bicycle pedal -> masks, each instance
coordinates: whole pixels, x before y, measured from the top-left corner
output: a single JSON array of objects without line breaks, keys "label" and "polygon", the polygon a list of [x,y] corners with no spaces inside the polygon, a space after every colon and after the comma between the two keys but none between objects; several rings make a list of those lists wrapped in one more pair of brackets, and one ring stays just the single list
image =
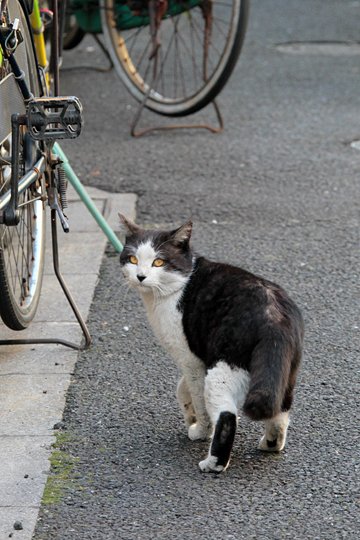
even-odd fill
[{"label": "bicycle pedal", "polygon": [[68,97],[38,98],[34,99],[29,102],[27,113],[27,123],[30,136],[35,140],[55,141],[59,139],[74,139],[80,135],[83,121],[82,116],[82,106],[78,98],[73,96]]}]

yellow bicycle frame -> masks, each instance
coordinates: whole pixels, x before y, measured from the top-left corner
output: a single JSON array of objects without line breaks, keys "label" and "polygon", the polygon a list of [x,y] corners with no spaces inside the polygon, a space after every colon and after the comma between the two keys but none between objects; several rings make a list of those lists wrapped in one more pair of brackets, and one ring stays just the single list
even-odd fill
[{"label": "yellow bicycle frame", "polygon": [[40,14],[39,0],[34,0],[33,11],[30,16],[31,27],[32,27],[34,38],[36,53],[39,65],[45,69],[47,66],[47,57],[45,44],[44,33],[44,29]]}]

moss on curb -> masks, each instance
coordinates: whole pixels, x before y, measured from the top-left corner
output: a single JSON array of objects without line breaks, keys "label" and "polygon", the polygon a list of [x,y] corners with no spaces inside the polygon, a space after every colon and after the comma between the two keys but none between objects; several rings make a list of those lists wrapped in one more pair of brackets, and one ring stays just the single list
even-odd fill
[{"label": "moss on curb", "polygon": [[63,447],[71,440],[70,436],[66,433],[60,431],[56,433],[56,440],[52,446],[53,450],[50,459],[51,469],[45,487],[42,499],[42,505],[50,505],[58,503],[61,501],[63,494],[67,487],[74,485],[74,481],[71,477],[71,475],[74,465],[78,460],[63,450]]}]

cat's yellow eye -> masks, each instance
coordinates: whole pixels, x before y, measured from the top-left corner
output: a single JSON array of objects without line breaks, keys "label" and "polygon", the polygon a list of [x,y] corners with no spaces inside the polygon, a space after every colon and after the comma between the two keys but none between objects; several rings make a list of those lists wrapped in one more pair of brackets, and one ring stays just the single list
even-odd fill
[{"label": "cat's yellow eye", "polygon": [[152,264],[155,267],[160,267],[164,266],[165,262],[163,259],[159,258],[158,258],[154,260]]},{"label": "cat's yellow eye", "polygon": [[136,256],[132,255],[129,257],[129,261],[130,263],[135,265],[138,264],[138,260]]}]

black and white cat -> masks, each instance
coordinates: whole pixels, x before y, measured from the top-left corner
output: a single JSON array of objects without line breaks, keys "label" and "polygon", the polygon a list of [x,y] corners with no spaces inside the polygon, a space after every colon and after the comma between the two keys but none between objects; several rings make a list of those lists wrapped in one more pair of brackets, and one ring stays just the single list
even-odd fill
[{"label": "black and white cat", "polygon": [[123,273],[129,284],[137,289],[143,300],[151,326],[159,341],[176,361],[183,374],[178,384],[177,395],[191,440],[212,438],[208,455],[199,465],[203,472],[221,472],[228,466],[240,409],[253,419],[265,421],[265,432],[259,443],[259,449],[267,451],[281,451],[285,444],[293,393],[302,352],[303,324],[301,313],[295,304],[279,286],[240,268],[207,260],[194,254],[190,246],[192,225],[190,221],[173,231],[147,231],[120,215],[127,232],[126,242],[120,258]]}]

